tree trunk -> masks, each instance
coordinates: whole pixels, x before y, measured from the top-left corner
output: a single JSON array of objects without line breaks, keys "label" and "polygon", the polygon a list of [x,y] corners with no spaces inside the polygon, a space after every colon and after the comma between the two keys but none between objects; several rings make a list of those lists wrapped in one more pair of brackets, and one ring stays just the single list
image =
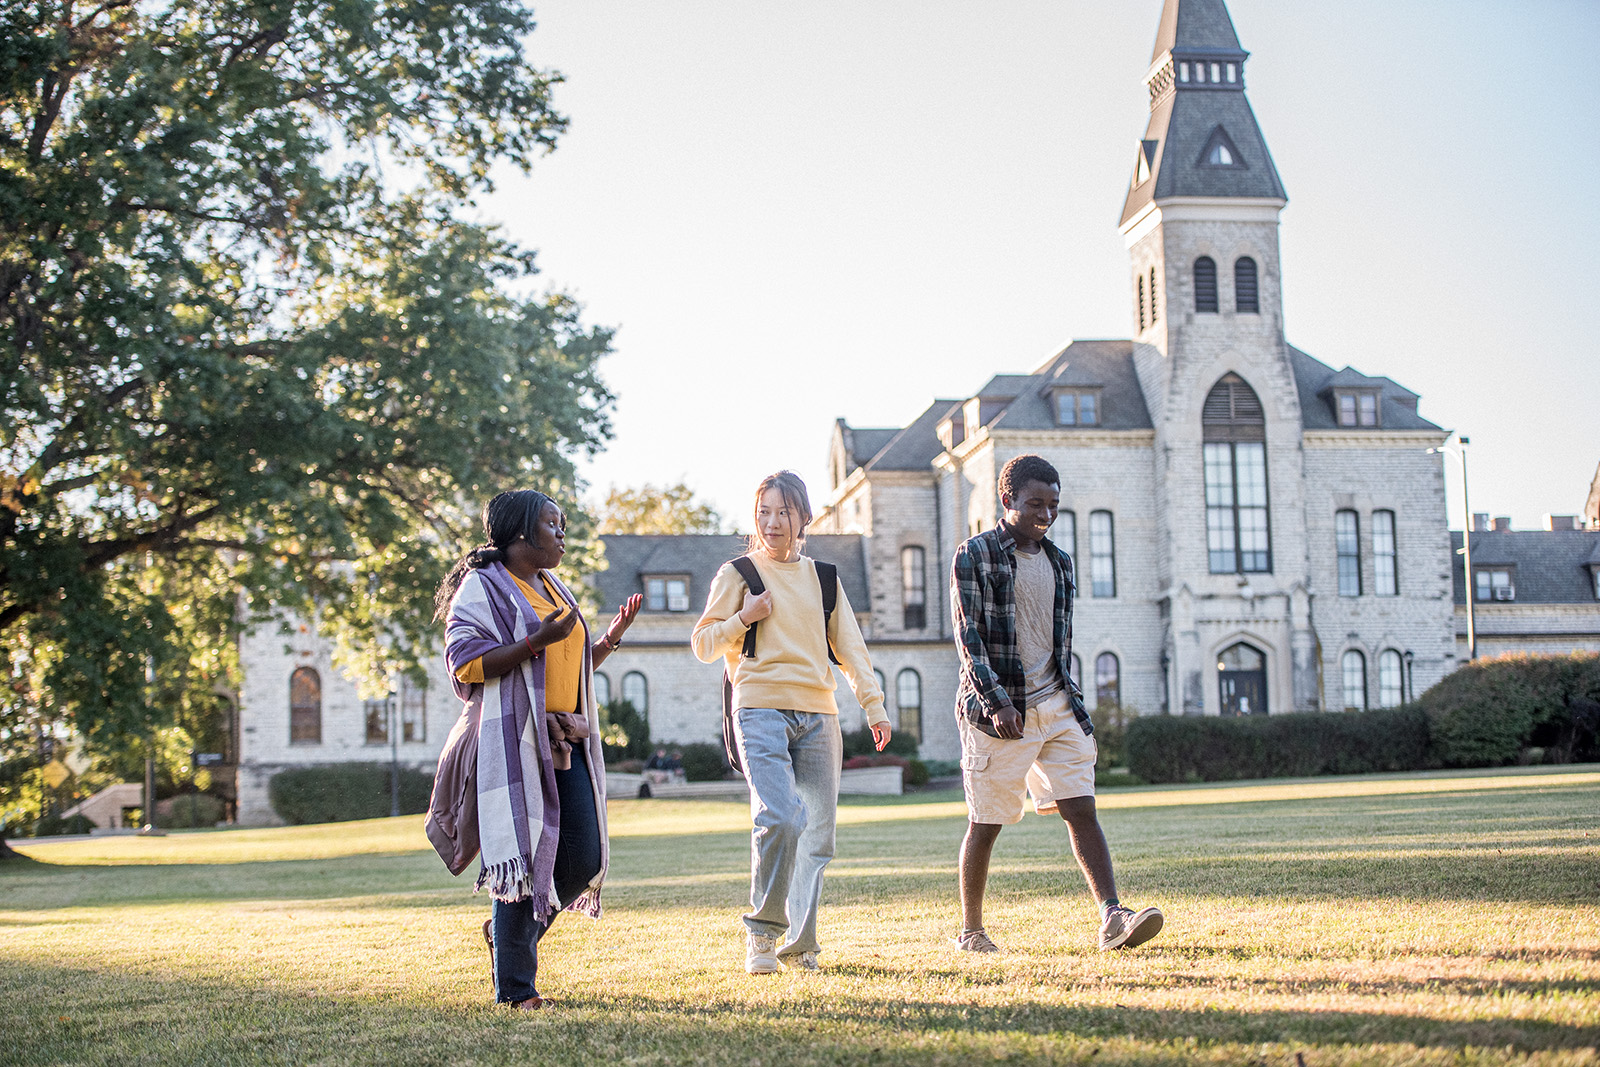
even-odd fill
[{"label": "tree trunk", "polygon": [[0,861],[16,858],[24,858],[22,854],[16,851],[10,847],[5,838],[5,829],[0,826]]}]

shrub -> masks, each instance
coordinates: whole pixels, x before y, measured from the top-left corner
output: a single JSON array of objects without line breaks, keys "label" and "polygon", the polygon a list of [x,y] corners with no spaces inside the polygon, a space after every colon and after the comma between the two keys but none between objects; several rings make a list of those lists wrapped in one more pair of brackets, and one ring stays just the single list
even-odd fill
[{"label": "shrub", "polygon": [[[285,822],[298,825],[386,817],[391,811],[390,765],[377,763],[347,763],[289,769],[278,773],[269,780],[269,799],[273,809]],[[401,768],[399,786],[400,811],[404,814],[419,814],[427,809],[433,782],[431,775],[415,769]]]},{"label": "shrub", "polygon": [[636,759],[623,759],[613,762],[607,762],[607,769],[618,773],[635,774],[641,773],[644,768],[644,760]]},{"label": "shrub", "polygon": [[[870,728],[862,729],[842,734],[845,757],[878,755]],[[917,739],[909,733],[896,731],[893,734],[885,752],[912,758],[917,755],[919,745]]]},{"label": "shrub", "polygon": [[1546,756],[1557,762],[1596,757],[1596,726],[1588,706],[1600,700],[1600,656],[1590,652],[1558,656],[1514,654],[1468,663],[1423,693],[1416,703],[1427,713],[1438,759],[1447,766],[1496,766],[1516,762],[1530,744],[1548,749]]},{"label": "shrub", "polygon": [[40,818],[34,823],[33,832],[35,837],[90,834],[94,828],[94,823],[85,816],[78,813],[64,819],[55,813]]},{"label": "shrub", "polygon": [[651,746],[648,723],[629,701],[615,700],[600,709],[602,749],[607,763],[629,759],[646,760],[651,753]]},{"label": "shrub", "polygon": [[714,743],[697,742],[681,746],[681,761],[685,776],[690,781],[715,781],[725,779],[729,769],[722,742]]},{"label": "shrub", "polygon": [[930,780],[928,765],[918,758],[911,758],[906,769],[903,780],[905,786],[914,788],[923,786]]},{"label": "shrub", "polygon": [[924,766],[929,776],[933,778],[957,776],[962,772],[959,760],[924,760]]},{"label": "shrub", "polygon": [[1353,713],[1306,713],[1241,717],[1155,716],[1136,718],[1129,723],[1126,740],[1129,771],[1141,779],[1158,783],[1412,770],[1434,765],[1429,745],[1428,719],[1414,707]]},{"label": "shrub", "polygon": [[1140,715],[1136,708],[1114,703],[1103,703],[1094,710],[1092,717],[1098,751],[1096,766],[1101,769],[1124,765],[1126,761],[1126,735],[1128,724]]},{"label": "shrub", "polygon": [[204,793],[189,793],[158,802],[156,806],[156,825],[161,828],[194,828],[213,827],[223,818],[224,808],[222,801],[215,797]]}]

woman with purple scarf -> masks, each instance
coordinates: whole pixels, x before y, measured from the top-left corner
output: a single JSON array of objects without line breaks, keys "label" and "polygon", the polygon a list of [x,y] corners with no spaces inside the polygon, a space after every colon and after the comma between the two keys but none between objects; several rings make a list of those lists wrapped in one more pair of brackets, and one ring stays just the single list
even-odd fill
[{"label": "woman with purple scarf", "polygon": [[437,614],[446,618],[446,660],[456,693],[468,704],[462,723],[476,722],[476,824],[483,865],[476,884],[492,893],[492,916],[483,926],[491,957],[496,1000],[522,1010],[537,1010],[551,1004],[536,989],[538,943],[559,910],[577,910],[598,918],[601,886],[608,862],[603,761],[592,671],[616,648],[641,607],[641,596],[630,597],[598,640],[593,640],[571,591],[552,573],[564,554],[565,518],[561,509],[541,492],[524,490],[499,494],[486,505],[482,519],[488,541],[458,561],[435,596]]}]

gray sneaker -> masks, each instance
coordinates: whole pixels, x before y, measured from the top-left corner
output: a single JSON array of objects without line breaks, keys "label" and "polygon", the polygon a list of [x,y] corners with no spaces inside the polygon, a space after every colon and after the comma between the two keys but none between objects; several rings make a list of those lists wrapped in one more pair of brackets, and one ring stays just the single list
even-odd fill
[{"label": "gray sneaker", "polygon": [[814,951],[808,951],[802,953],[786,956],[781,959],[783,966],[787,969],[791,970],[813,972],[819,970],[818,953]]},{"label": "gray sneaker", "polygon": [[746,971],[751,974],[767,974],[776,973],[779,969],[779,963],[776,953],[776,938],[751,932],[747,934],[747,950]]},{"label": "gray sneaker", "polygon": [[1148,907],[1136,913],[1131,909],[1119,905],[1110,909],[1106,914],[1100,932],[1099,947],[1102,951],[1137,946],[1153,938],[1163,928],[1164,918],[1162,913],[1157,907]]},{"label": "gray sneaker", "polygon": [[999,951],[998,946],[991,940],[983,929],[964,931],[952,939],[953,943],[959,950],[982,953],[994,953]]}]

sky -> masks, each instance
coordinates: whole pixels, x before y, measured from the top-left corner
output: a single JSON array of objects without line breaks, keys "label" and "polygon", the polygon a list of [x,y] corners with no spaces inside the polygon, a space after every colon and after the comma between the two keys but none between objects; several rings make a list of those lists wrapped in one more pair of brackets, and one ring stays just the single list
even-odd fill
[{"label": "sky", "polygon": [[[937,398],[966,398],[995,373],[1028,372],[1074,339],[1130,336],[1132,307],[1127,254],[1116,225],[1148,108],[1144,84],[1162,0],[766,0],[535,0],[531,60],[564,76],[554,95],[571,128],[531,175],[508,173],[480,210],[538,253],[545,285],[577,297],[588,321],[618,329],[602,372],[616,396],[613,441],[581,469],[595,501],[610,487],[683,481],[746,531],[754,484],[776,468],[800,471],[818,508],[827,502],[826,450],[836,417],[854,426],[904,426]],[[1231,0],[1251,102],[1290,198],[1280,226],[1287,339],[1327,364],[1390,377],[1421,395],[1421,415],[1468,437],[1472,511],[1510,516],[1519,530],[1580,510],[1600,459],[1599,257],[1600,87],[1590,51],[1600,35],[1600,2],[1581,0],[1343,0],[1339,3]],[[1461,527],[1459,467],[1445,461],[1451,527]]]}]

